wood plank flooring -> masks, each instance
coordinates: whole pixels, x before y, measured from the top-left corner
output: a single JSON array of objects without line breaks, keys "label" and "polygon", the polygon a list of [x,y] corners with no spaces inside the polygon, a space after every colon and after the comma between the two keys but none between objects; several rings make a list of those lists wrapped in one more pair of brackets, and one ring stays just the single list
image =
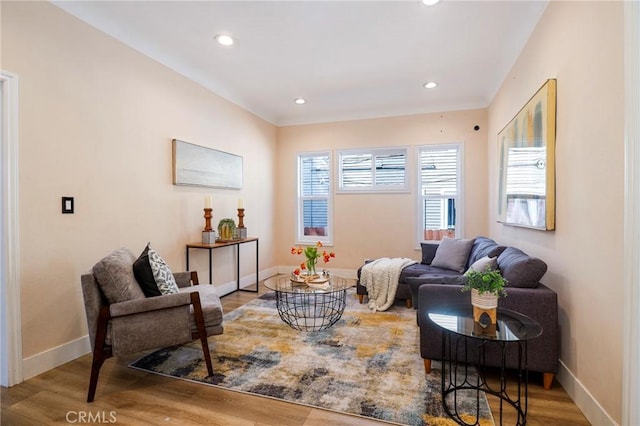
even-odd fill
[{"label": "wood plank flooring", "polygon": [[[85,402],[92,356],[87,355],[10,388],[1,388],[1,405],[0,424],[10,426],[64,424],[112,423],[126,425],[198,425],[245,426],[277,425],[281,426],[370,425],[381,425],[385,423],[284,402],[230,391],[146,373],[128,368],[128,364],[142,355],[125,358],[113,358],[106,361],[101,371],[95,401],[90,404]],[[529,405],[528,424],[533,426],[562,425],[590,425],[586,419],[557,382],[549,392],[542,389],[542,378],[533,376],[529,388]],[[238,292],[223,298],[224,311],[228,312],[255,298],[256,293]],[[498,401],[490,397],[490,405],[497,421],[499,406]],[[514,424],[514,416],[507,409],[503,424]],[[261,285],[261,293],[268,291]],[[497,378],[490,378],[497,385]]]}]

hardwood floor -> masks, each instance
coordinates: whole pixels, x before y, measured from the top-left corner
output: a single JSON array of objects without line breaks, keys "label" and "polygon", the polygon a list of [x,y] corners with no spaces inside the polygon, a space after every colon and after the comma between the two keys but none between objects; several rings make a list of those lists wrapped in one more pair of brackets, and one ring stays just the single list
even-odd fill
[{"label": "hardwood floor", "polygon": [[[128,358],[113,358],[106,361],[101,371],[95,402],[85,403],[92,356],[87,355],[10,388],[1,388],[1,425],[89,424],[112,423],[127,425],[164,424],[237,426],[250,425],[301,425],[308,426],[341,425],[380,425],[385,423],[284,402],[230,391],[146,373],[128,368],[128,364],[142,355],[138,354]],[[529,386],[529,412],[527,420],[529,425],[590,425],[586,419],[557,382],[549,392],[542,389],[542,379],[534,376]],[[255,293],[239,292],[222,298],[226,313],[257,297]],[[490,398],[490,405],[497,421],[499,407],[498,402]],[[509,409],[505,410],[504,424],[515,424]],[[261,285],[261,293],[268,291]],[[497,385],[497,378],[490,379]]]}]

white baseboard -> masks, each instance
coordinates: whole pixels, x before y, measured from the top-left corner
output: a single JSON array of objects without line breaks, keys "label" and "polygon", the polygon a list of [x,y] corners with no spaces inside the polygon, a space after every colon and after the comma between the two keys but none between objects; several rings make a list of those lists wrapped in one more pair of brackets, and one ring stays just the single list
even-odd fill
[{"label": "white baseboard", "polygon": [[561,360],[560,367],[557,375],[557,379],[569,396],[589,421],[592,425],[607,426],[619,426],[609,415],[593,396],[583,385],[567,367]]},{"label": "white baseboard", "polygon": [[[237,286],[236,280],[222,284],[216,284],[216,289],[219,295],[225,295],[235,291]],[[255,274],[251,274],[240,278],[240,288],[255,289]],[[278,273],[278,267],[274,267],[264,270],[260,270],[258,276],[261,281]]]},{"label": "white baseboard", "polygon": [[23,380],[29,379],[80,357],[91,351],[88,335],[59,346],[52,348],[40,353],[23,359]]}]

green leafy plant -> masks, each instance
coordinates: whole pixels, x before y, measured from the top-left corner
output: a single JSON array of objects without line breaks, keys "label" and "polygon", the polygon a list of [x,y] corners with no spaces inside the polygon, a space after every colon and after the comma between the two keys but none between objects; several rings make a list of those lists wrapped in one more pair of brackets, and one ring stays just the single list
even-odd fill
[{"label": "green leafy plant", "polygon": [[466,272],[464,276],[465,280],[465,284],[461,291],[469,291],[473,289],[477,290],[481,294],[487,293],[492,294],[498,297],[506,297],[507,293],[504,288],[508,281],[502,276],[499,270],[488,269],[485,271],[480,271],[470,270]]}]

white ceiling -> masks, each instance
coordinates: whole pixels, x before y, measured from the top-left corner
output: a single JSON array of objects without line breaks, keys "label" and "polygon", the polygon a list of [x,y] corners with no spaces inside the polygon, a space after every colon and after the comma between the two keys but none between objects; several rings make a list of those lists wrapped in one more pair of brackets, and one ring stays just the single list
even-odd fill
[{"label": "white ceiling", "polygon": [[[434,112],[487,107],[519,54],[547,5],[547,1],[461,1],[443,0],[434,6],[425,6],[418,0],[396,1],[54,1],[55,5],[277,126]],[[213,40],[218,33],[232,34],[237,40],[234,46],[222,47]],[[432,80],[440,84],[433,90],[424,89],[422,84]],[[306,105],[293,104],[296,97],[307,98]]]}]

